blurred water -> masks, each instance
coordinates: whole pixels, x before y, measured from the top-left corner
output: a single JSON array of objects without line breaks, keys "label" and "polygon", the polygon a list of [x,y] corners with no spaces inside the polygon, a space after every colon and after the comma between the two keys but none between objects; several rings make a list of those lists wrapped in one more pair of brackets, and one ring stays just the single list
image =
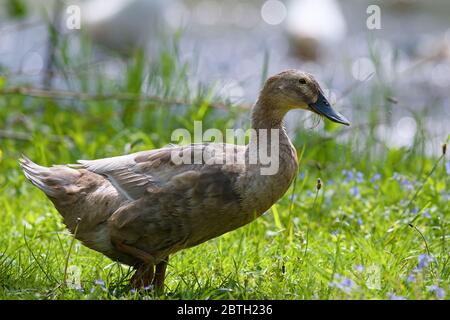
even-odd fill
[{"label": "blurred water", "polygon": [[[369,30],[365,25],[369,15],[365,12],[372,1],[340,1],[335,3],[342,14],[342,22],[333,24],[333,8],[328,10],[328,16],[300,12],[300,21],[308,20],[314,29],[323,29],[322,34],[305,32],[307,36],[316,37],[319,53],[316,60],[304,59],[312,52],[300,52],[308,47],[308,42],[301,42],[299,51],[296,38],[287,32],[287,24],[295,23],[296,19],[290,15],[293,1],[284,1],[286,12],[277,7],[276,1],[242,0],[219,1],[207,0],[164,1],[158,0],[119,0],[127,2],[148,2],[143,6],[126,11],[131,18],[113,18],[112,27],[104,23],[98,29],[90,29],[95,36],[107,38],[116,35],[119,43],[130,45],[122,38],[130,24],[133,28],[131,34],[136,34],[139,26],[145,30],[150,52],[158,46],[158,36],[159,32],[169,34],[180,28],[184,29],[180,45],[182,59],[199,61],[191,74],[192,78],[211,83],[218,83],[222,93],[236,101],[253,102],[259,90],[265,56],[269,57],[268,73],[272,74],[288,68],[297,68],[312,72],[325,88],[337,98],[337,108],[357,124],[359,117],[374,108],[382,108],[386,101],[379,101],[377,105],[355,104],[358,100],[368,101],[374,86],[387,86],[398,103],[392,105],[392,123],[384,123],[378,130],[382,138],[392,145],[411,145],[411,132],[417,129],[412,123],[414,113],[426,113],[425,122],[434,138],[434,145],[444,141],[449,132],[447,125],[450,113],[448,92],[450,88],[450,1],[439,1],[389,0],[376,2],[381,8],[381,30]],[[13,72],[15,81],[24,81],[40,84],[45,63],[47,31],[39,15],[33,15],[27,19],[29,26],[1,19],[0,30],[0,64]],[[45,4],[48,11],[52,6],[50,1],[34,1],[33,5]],[[299,120],[297,115],[290,117],[290,127]],[[347,96],[341,97],[350,86],[356,86]],[[313,1],[325,6],[331,0]],[[372,52],[376,52],[377,67],[373,63]],[[114,77],[114,65],[106,66]],[[340,28],[340,32],[329,33],[334,28]],[[105,37],[108,30],[113,33]],[[377,73],[368,78],[376,69]],[[106,60],[108,54],[102,52]]]}]

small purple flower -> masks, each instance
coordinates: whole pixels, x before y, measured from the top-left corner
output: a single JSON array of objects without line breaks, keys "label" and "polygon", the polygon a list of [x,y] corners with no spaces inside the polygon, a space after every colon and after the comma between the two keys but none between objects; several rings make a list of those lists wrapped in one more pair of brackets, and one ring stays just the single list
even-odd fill
[{"label": "small purple flower", "polygon": [[414,283],[416,282],[416,278],[414,274],[410,274],[407,278],[406,281],[409,283]]},{"label": "small purple flower", "polygon": [[95,285],[97,285],[103,288],[105,287],[105,283],[102,279],[98,279],[94,281]]},{"label": "small purple flower", "polygon": [[439,299],[443,299],[444,298],[446,294],[445,290],[436,285],[433,285],[428,288],[429,292],[435,293],[436,297]]},{"label": "small purple flower", "polygon": [[412,209],[411,212],[412,214],[417,215],[417,214],[419,211],[420,210],[416,207]]},{"label": "small purple flower", "polygon": [[445,163],[445,168],[447,175],[450,175],[450,160]]},{"label": "small purple flower", "polygon": [[373,175],[370,181],[373,183],[380,180],[381,179],[381,175],[378,173],[377,173]]},{"label": "small purple flower", "polygon": [[137,292],[138,291],[134,288],[130,290],[131,295],[132,294],[136,294]]},{"label": "small purple flower", "polygon": [[305,174],[303,171],[298,174],[298,178],[299,180],[303,180],[305,176]]},{"label": "small purple flower", "polygon": [[401,182],[401,185],[407,190],[413,190],[414,188],[412,184],[408,179],[404,178]]},{"label": "small purple flower", "polygon": [[445,192],[444,190],[441,194],[441,195],[445,202],[446,201],[450,201],[450,192]]},{"label": "small purple flower", "polygon": [[403,189],[409,190],[409,191],[414,189],[414,187],[411,181],[409,181],[406,177],[401,175],[396,172],[394,172],[393,179],[397,181]]},{"label": "small purple flower", "polygon": [[343,170],[342,172],[343,176],[344,174],[345,180],[343,181],[348,182],[352,180],[353,180],[354,175],[352,171],[348,170]]},{"label": "small purple flower", "polygon": [[402,296],[398,296],[394,294],[391,294],[389,298],[391,300],[406,300],[406,298]]},{"label": "small purple flower", "polygon": [[352,288],[354,286],[354,282],[350,279],[348,278],[346,278],[342,280],[341,285],[345,287]]},{"label": "small purple flower", "polygon": [[420,254],[418,258],[418,263],[417,270],[421,270],[424,268],[428,267],[429,264],[434,260],[433,257],[426,254]]},{"label": "small purple flower", "polygon": [[356,174],[356,180],[358,183],[362,183],[364,181],[364,177],[363,173],[358,171]]},{"label": "small purple flower", "polygon": [[339,274],[335,274],[334,276],[334,280],[330,285],[330,286],[335,287],[348,294],[349,293],[355,288],[355,283],[349,278],[344,278]]},{"label": "small purple flower", "polygon": [[429,212],[429,209],[428,208],[423,211],[423,216],[429,219],[431,218],[431,216]]},{"label": "small purple flower", "polygon": [[363,224],[363,220],[360,218],[358,218],[357,222],[359,226],[362,226]]},{"label": "small purple flower", "polygon": [[362,265],[355,265],[354,268],[357,272],[362,273],[364,270],[364,266]]},{"label": "small purple flower", "polygon": [[144,287],[144,289],[145,291],[150,290],[152,290],[153,286],[151,284],[149,285]]},{"label": "small purple flower", "polygon": [[331,232],[332,237],[333,236],[337,236],[338,234],[338,230],[335,230]]},{"label": "small purple flower", "polygon": [[350,194],[355,197],[358,197],[360,195],[359,188],[355,186],[351,188],[350,189]]},{"label": "small purple flower", "polygon": [[389,220],[390,216],[390,211],[386,211],[385,214],[385,219],[388,220]]}]

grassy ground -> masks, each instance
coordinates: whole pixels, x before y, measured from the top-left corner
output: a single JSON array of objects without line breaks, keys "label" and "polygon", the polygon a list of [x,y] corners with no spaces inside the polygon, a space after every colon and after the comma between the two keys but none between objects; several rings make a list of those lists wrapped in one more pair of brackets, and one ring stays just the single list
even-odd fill
[{"label": "grassy ground", "polygon": [[[101,94],[111,92],[139,93],[144,81],[147,93],[171,100],[188,100],[192,102],[175,106],[145,99],[139,102],[127,100],[80,99],[64,100],[32,98],[20,94],[0,96],[0,234],[0,299],[127,299],[158,298],[219,299],[223,298],[264,299],[443,299],[448,298],[449,278],[448,218],[450,213],[449,162],[444,158],[425,157],[423,150],[428,138],[423,134],[417,136],[410,149],[394,149],[375,142],[374,126],[389,113],[382,108],[353,120],[353,129],[342,128],[328,123],[324,128],[299,130],[293,139],[300,156],[301,167],[297,179],[287,194],[268,213],[249,225],[194,248],[180,252],[171,258],[165,295],[156,296],[151,292],[136,292],[127,285],[131,270],[84,247],[66,231],[57,212],[42,193],[25,180],[17,165],[18,158],[22,152],[40,164],[73,163],[76,159],[105,157],[163,146],[168,143],[173,129],[181,127],[192,128],[193,120],[202,120],[204,128],[211,127],[223,129],[234,126],[237,119],[249,119],[243,111],[226,103],[228,110],[216,110],[209,105],[218,101],[211,90],[188,82],[189,67],[176,59],[176,47],[163,51],[150,66],[140,54],[123,67],[123,79],[109,80],[101,74],[101,66],[88,68],[66,81],[76,90]],[[386,88],[378,81],[368,97],[354,96],[355,105],[374,104],[386,100]],[[68,70],[84,62],[76,57],[66,60],[63,49],[57,58],[60,70]],[[0,80],[0,90],[18,84],[6,74]],[[345,142],[335,142],[344,130],[351,130],[352,138]],[[81,46],[80,57],[92,57],[89,46]],[[322,180],[322,188],[317,190],[317,178]]]}]

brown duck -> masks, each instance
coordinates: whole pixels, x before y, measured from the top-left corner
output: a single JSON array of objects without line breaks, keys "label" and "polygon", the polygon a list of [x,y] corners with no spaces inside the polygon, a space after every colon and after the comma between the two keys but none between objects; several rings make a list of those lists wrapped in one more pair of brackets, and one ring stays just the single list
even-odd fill
[{"label": "brown duck", "polygon": [[[283,196],[293,180],[298,168],[296,151],[283,128],[283,118],[290,109],[306,109],[341,124],[349,125],[348,120],[330,107],[317,81],[310,74],[295,70],[288,70],[271,77],[267,80],[252,111],[252,127],[257,134],[250,137],[249,145],[211,144],[194,144],[186,146],[176,146],[115,157],[88,161],[80,160],[78,165],[53,166],[49,168],[40,166],[25,157],[19,161],[26,177],[47,195],[63,217],[64,222],[71,232],[88,247],[102,253],[112,259],[134,267],[136,271],[131,280],[133,286],[140,287],[152,285],[159,289],[163,289],[167,263],[170,255],[182,249],[192,247],[245,225],[261,215]],[[278,146],[278,170],[271,174],[261,174],[262,161],[251,162],[252,150],[259,150],[260,129],[275,129],[276,137],[267,139],[267,151],[276,142]],[[243,157],[244,163],[235,162],[222,164],[203,161],[190,164],[173,161],[173,155],[192,157],[211,146],[216,147],[214,157],[224,157],[227,152]]]}]

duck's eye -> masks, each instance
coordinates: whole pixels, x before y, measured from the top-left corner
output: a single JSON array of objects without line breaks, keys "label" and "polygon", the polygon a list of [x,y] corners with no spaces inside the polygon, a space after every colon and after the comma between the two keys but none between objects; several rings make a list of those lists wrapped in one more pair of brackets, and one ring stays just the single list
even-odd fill
[{"label": "duck's eye", "polygon": [[300,80],[299,78],[299,83],[303,85],[307,83],[305,79],[301,78]]}]

